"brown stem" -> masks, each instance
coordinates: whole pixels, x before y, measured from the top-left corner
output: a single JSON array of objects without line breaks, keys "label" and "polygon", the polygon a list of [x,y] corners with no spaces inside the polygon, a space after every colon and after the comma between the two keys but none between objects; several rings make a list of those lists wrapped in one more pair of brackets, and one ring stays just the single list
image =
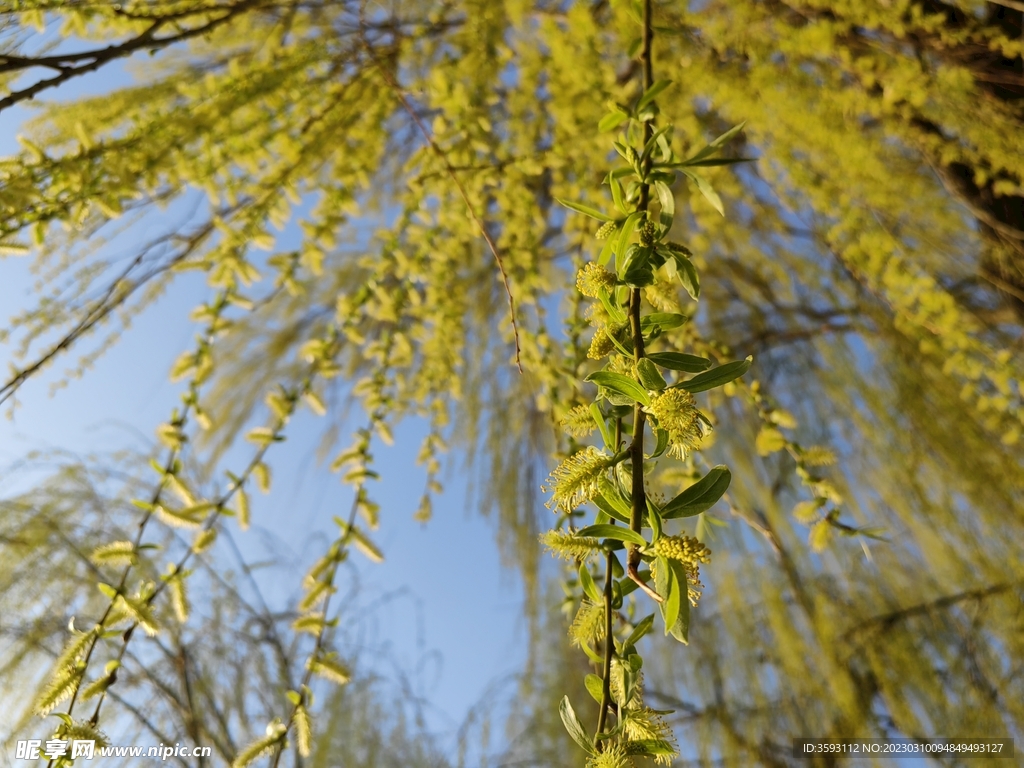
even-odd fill
[{"label": "brown stem", "polygon": [[612,635],[612,600],[613,594],[612,590],[613,580],[612,559],[613,555],[609,552],[606,557],[606,576],[604,589],[605,611],[605,648],[603,670],[602,699],[595,738],[595,743],[600,735],[605,730],[608,710],[611,705],[610,676],[612,657],[614,653],[614,641]]},{"label": "brown stem", "polygon": [[[646,508],[646,497],[643,472],[644,458],[643,446],[646,415],[638,402],[634,408],[632,439],[630,448],[632,467],[632,502],[630,526],[633,531],[641,533],[642,516]],[[653,36],[651,0],[644,0],[643,17],[643,42],[641,56],[643,67],[643,92],[647,91],[653,83],[653,75],[651,49]],[[632,340],[634,349],[634,362],[638,363],[644,356],[644,347],[641,323],[641,307],[642,297],[640,289],[635,288],[630,291],[629,310]],[[636,570],[641,558],[639,550],[635,544],[629,547],[627,573],[649,594],[656,594],[637,579]],[[649,204],[649,184],[641,183],[638,209],[646,214]],[[643,145],[647,144],[653,132],[650,120],[643,123]],[[649,155],[644,161],[642,169],[645,178],[649,172],[651,161]]]}]

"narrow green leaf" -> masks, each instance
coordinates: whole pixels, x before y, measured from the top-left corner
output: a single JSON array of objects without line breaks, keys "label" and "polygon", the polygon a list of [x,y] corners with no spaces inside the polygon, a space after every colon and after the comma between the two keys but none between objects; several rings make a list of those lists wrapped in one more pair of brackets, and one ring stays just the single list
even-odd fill
[{"label": "narrow green leaf", "polygon": [[610,260],[616,243],[617,243],[619,230],[615,229],[612,233],[610,233],[598,257],[598,263],[602,266],[606,266]]},{"label": "narrow green leaf", "polygon": [[654,133],[645,145],[641,153],[641,161],[645,160],[659,142],[659,139],[663,140],[672,130],[673,126],[670,124]]},{"label": "narrow green leaf", "polygon": [[680,595],[679,612],[675,621],[670,628],[668,633],[683,644],[688,644],[688,637],[690,622],[690,605],[688,595],[688,584],[686,572],[683,563],[671,559],[668,564],[674,573],[674,580],[677,584]]},{"label": "narrow green leaf", "polygon": [[[659,606],[665,625],[665,634],[669,635],[679,616],[682,591],[680,587],[676,570],[672,566],[673,561],[658,556],[656,570],[656,590],[663,599]],[[687,588],[684,581],[683,589]]]},{"label": "narrow green leaf", "polygon": [[643,386],[650,390],[654,390],[661,391],[668,385],[653,361],[643,357],[637,364],[637,372]]},{"label": "narrow green leaf", "polygon": [[620,266],[631,237],[637,225],[644,214],[641,212],[634,212],[627,217],[620,232],[615,252],[618,259],[617,266]]},{"label": "narrow green leaf", "polygon": [[579,203],[555,198],[557,202],[565,207],[604,222],[614,221],[613,218],[592,207]]},{"label": "narrow green leaf", "polygon": [[641,318],[641,330],[645,332],[649,331],[655,326],[659,326],[664,330],[674,329],[683,325],[690,319],[685,315],[674,313],[653,313]]},{"label": "narrow green leaf", "polygon": [[676,757],[679,753],[672,744],[664,740],[656,739],[647,739],[641,740],[630,741],[629,744],[631,754],[641,754],[649,756],[661,756]]},{"label": "narrow green leaf", "polygon": [[600,496],[614,511],[610,516],[620,519],[624,518],[627,523],[629,518],[630,510],[630,503],[624,499],[619,491],[612,482],[602,483]]},{"label": "narrow green leaf", "polygon": [[613,323],[619,325],[625,323],[626,319],[626,314],[614,302],[606,287],[602,286],[599,292],[599,298],[604,308],[608,313]]},{"label": "narrow green leaf", "polygon": [[[614,205],[624,214],[628,213],[628,207],[625,201],[624,194],[621,183],[618,179],[612,178],[610,173],[607,182],[611,189]],[[614,239],[611,235],[608,240]]]},{"label": "narrow green leaf", "polygon": [[695,183],[698,189],[701,193],[720,214],[724,216],[724,207],[720,197],[714,190],[710,183],[703,176],[696,172],[683,168],[682,172]]},{"label": "narrow green leaf", "polygon": [[695,161],[701,160],[716,152],[728,141],[744,128],[746,120],[730,129],[715,139],[683,163],[687,164],[691,164]]},{"label": "narrow green leaf", "polygon": [[622,374],[606,371],[598,371],[587,376],[586,380],[605,388],[612,390],[644,405],[650,405],[650,398],[646,390],[633,379]]},{"label": "narrow green leaf", "polygon": [[756,158],[739,157],[735,158],[707,158],[698,160],[686,161],[666,167],[704,167],[723,166],[748,162],[754,162]]},{"label": "narrow green leaf", "polygon": [[752,356],[748,356],[745,360],[730,362],[700,374],[686,382],[675,385],[692,393],[698,393],[721,386],[744,375],[751,365],[753,360]]},{"label": "narrow green leaf", "polygon": [[572,739],[583,749],[589,754],[593,755],[597,754],[594,746],[590,738],[583,728],[578,719],[567,696],[563,696],[559,706],[559,714],[566,729]]},{"label": "narrow green leaf", "polygon": [[654,186],[657,193],[661,209],[659,220],[661,224],[667,228],[672,226],[675,210],[675,204],[674,197],[670,188],[664,181],[655,181]]},{"label": "narrow green leaf", "polygon": [[623,644],[624,649],[630,646],[635,646],[643,636],[647,634],[654,625],[655,614],[652,613],[640,621],[634,628]]},{"label": "narrow green leaf", "polygon": [[647,498],[647,511],[649,527],[652,529],[652,543],[658,540],[662,534],[662,517],[656,504]]},{"label": "narrow green leaf", "polygon": [[592,697],[599,705],[603,699],[603,683],[602,678],[594,674],[587,674],[585,678],[585,686]]},{"label": "narrow green leaf", "polygon": [[580,646],[584,651],[590,660],[596,664],[603,664],[603,657],[592,649],[591,649],[587,643],[582,643]]},{"label": "narrow green leaf", "polygon": [[657,441],[654,453],[647,458],[651,459],[655,459],[661,456],[667,448],[669,443],[669,434],[667,430],[655,427],[655,432]]},{"label": "narrow green leaf", "polygon": [[691,260],[685,256],[679,253],[672,253],[677,267],[677,274],[683,287],[695,302],[699,298],[700,290],[699,276],[697,271]]},{"label": "narrow green leaf", "polygon": [[579,578],[585,594],[593,603],[598,604],[602,603],[603,599],[601,592],[598,588],[593,579],[586,564],[582,563],[579,569]]},{"label": "narrow green leaf", "polygon": [[673,519],[693,516],[701,513],[713,506],[726,492],[731,482],[731,471],[724,465],[718,465],[711,469],[702,479],[679,494],[662,508],[662,518],[667,519]]},{"label": "narrow green leaf", "polygon": [[602,133],[613,130],[630,118],[627,113],[616,110],[605,115],[598,123],[598,130]]},{"label": "narrow green leaf", "polygon": [[726,143],[743,129],[746,125],[746,121],[744,121],[739,124],[731,128],[712,141],[708,146],[710,148],[718,149]]},{"label": "narrow green leaf", "polygon": [[599,405],[595,402],[590,405],[589,411],[602,436],[604,442],[607,447],[614,451],[618,449],[618,446],[613,445],[614,440],[613,436],[601,411]]},{"label": "narrow green leaf", "polygon": [[654,250],[650,247],[632,244],[627,249],[620,279],[629,286],[633,288],[641,288],[654,283],[653,266],[651,262]]},{"label": "narrow green leaf", "polygon": [[97,587],[102,594],[111,599],[116,598],[118,594],[117,590],[112,586],[105,583],[98,583]]},{"label": "narrow green leaf", "polygon": [[649,104],[673,82],[671,80],[664,79],[654,82],[650,87],[643,95],[638,102],[636,108],[636,112],[640,111]]},{"label": "narrow green leaf", "polygon": [[691,373],[699,373],[707,370],[712,365],[711,360],[706,358],[688,354],[675,352],[649,353],[646,358],[663,368]]},{"label": "narrow green leaf", "polygon": [[607,524],[608,525],[592,525],[584,528],[578,531],[577,535],[597,538],[617,540],[642,546],[647,544],[647,541],[639,534],[626,527]]}]

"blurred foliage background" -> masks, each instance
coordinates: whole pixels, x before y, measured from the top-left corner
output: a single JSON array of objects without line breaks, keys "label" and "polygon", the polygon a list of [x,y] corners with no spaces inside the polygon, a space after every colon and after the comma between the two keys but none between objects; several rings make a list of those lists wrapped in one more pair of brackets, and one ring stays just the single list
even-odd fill
[{"label": "blurred foliage background", "polygon": [[[208,350],[209,381],[200,399],[212,425],[192,436],[188,465],[197,486],[209,486],[274,385],[302,377],[302,348],[335,323],[345,341],[324,384],[323,455],[345,452],[347,415],[366,412],[378,442],[406,418],[428,426],[418,453],[429,475],[416,520],[429,520],[445,460],[471,476],[480,512],[491,515],[501,556],[527,586],[531,653],[507,716],[466,724],[462,744],[484,744],[491,765],[554,766],[581,762],[553,712],[581,670],[566,641],[556,572],[542,561],[536,535],[549,523],[538,488],[552,453],[567,450],[555,424],[577,400],[567,381],[587,367],[588,327],[568,287],[586,252],[587,222],[554,204],[555,196],[607,206],[597,125],[608,105],[638,94],[635,11],[628,2],[228,0],[94,2],[26,0],[0,8],[0,110],[36,104],[18,154],[0,160],[0,248],[35,260],[39,301],[8,321],[2,333],[15,362],[0,394],[11,408],[39,371],[59,361],[83,373],[186,270],[230,295],[229,323]],[[682,154],[745,119],[739,171],[709,169],[728,217],[680,187],[675,238],[690,246],[705,277],[702,308],[672,342],[717,358],[754,354],[752,376],[705,403],[717,424],[708,459],[727,459],[736,478],[726,501],[697,524],[715,553],[689,647],[667,647],[646,670],[650,703],[673,709],[685,764],[788,766],[793,737],[1024,737],[1024,353],[1024,6],[1014,0],[714,0],[656,3],[655,72],[675,83],[659,100]],[[203,608],[192,621],[132,647],[138,657],[114,689],[122,727],[172,742],[185,732],[225,762],[279,709],[285,680],[302,658],[289,614],[246,602],[212,556],[193,575]],[[71,461],[32,490],[5,498],[0,519],[3,695],[13,735],[29,729],[31,697],[23,693],[61,646],[68,617],[97,611],[96,574],[85,553],[133,526],[132,497],[147,496],[140,456],[83,465]],[[461,759],[433,742],[404,693],[359,675],[349,686],[320,695],[313,766],[458,765]],[[127,58],[136,85],[70,101],[61,94]],[[450,173],[454,173],[496,242],[515,305],[515,339],[504,284]],[[651,305],[693,311],[684,295],[657,295]],[[382,509],[383,525],[412,524]],[[385,483],[403,469],[378,465]]]}]

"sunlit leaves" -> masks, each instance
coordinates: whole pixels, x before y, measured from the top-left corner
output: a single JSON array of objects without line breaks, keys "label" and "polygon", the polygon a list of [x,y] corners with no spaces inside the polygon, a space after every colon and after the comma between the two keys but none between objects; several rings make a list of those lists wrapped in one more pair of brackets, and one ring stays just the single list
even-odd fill
[{"label": "sunlit leaves", "polygon": [[567,696],[563,696],[559,706],[559,714],[566,729],[573,741],[589,754],[596,754],[596,750],[592,741],[580,723],[576,714]]},{"label": "sunlit leaves", "polygon": [[715,504],[725,493],[731,483],[732,477],[730,470],[725,465],[718,465],[710,470],[706,475],[663,506],[662,511],[662,516],[667,519],[671,519],[696,515],[705,511]]}]

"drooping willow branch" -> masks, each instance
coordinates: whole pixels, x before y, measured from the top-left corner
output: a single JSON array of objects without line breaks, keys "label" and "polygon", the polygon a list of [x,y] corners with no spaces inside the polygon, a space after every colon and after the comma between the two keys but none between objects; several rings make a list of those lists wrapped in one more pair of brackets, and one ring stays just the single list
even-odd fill
[{"label": "drooping willow branch", "polygon": [[438,157],[444,166],[446,173],[455,185],[467,208],[469,214],[479,230],[492,255],[500,275],[508,303],[510,323],[513,331],[516,363],[519,373],[523,373],[521,358],[521,347],[514,300],[507,271],[498,248],[485,223],[480,217],[456,171],[447,156],[434,139],[410,103],[404,91],[393,75],[379,60],[365,34],[364,19],[360,18],[361,28],[360,35],[364,47],[386,84],[415,124],[432,152]]},{"label": "drooping willow branch", "polygon": [[[697,168],[737,161],[713,157],[743,126],[736,126],[687,159],[679,159],[671,149],[672,125],[658,126],[656,98],[671,82],[654,79],[652,1],[644,0],[641,27],[642,88],[632,106],[617,105],[599,124],[602,132],[626,126],[614,147],[627,166],[612,169],[606,177],[616,210],[611,214],[583,203],[560,201],[564,206],[602,222],[595,237],[606,242],[596,260],[584,265],[577,277],[577,290],[594,301],[589,316],[595,330],[587,357],[608,363],[583,379],[598,388],[594,402],[571,408],[562,425],[575,438],[599,431],[604,447],[587,445],[564,460],[549,476],[550,505],[562,511],[560,524],[585,514],[577,509],[586,502],[598,508],[595,523],[581,529],[555,530],[544,536],[551,551],[577,562],[576,581],[584,594],[569,634],[602,673],[587,676],[586,687],[598,704],[597,730],[593,738],[585,731],[567,697],[562,700],[559,713],[571,737],[588,753],[591,768],[629,768],[633,756],[647,756],[666,763],[679,753],[662,715],[643,704],[643,660],[636,645],[654,625],[654,613],[635,622],[619,611],[637,589],[658,605],[667,634],[687,644],[691,609],[700,596],[699,565],[709,563],[710,552],[698,538],[668,532],[672,520],[699,515],[723,497],[732,477],[727,467],[718,466],[663,505],[649,495],[646,483],[665,453],[680,459],[699,449],[711,422],[697,407],[694,395],[726,384],[743,375],[752,363],[750,358],[714,367],[708,358],[672,350],[655,351],[658,341],[691,319],[678,312],[645,312],[645,294],[656,286],[684,288],[694,302],[700,294],[699,277],[688,247],[669,239],[676,208],[671,186],[679,173],[689,178],[712,205],[722,212],[721,200]],[[599,588],[589,563],[599,552],[604,554],[604,588]],[[620,438],[627,419],[631,419],[629,445],[623,451]],[[657,444],[646,453],[645,432],[650,423]],[[625,568],[616,553],[625,548]],[[616,617],[625,629],[616,636]],[[591,646],[603,642],[603,654]]]},{"label": "drooping willow branch", "polygon": [[[356,443],[353,449],[343,452],[331,469],[354,465],[344,477],[353,485],[353,499],[347,519],[334,518],[340,529],[338,537],[323,556],[312,566],[303,583],[305,596],[299,605],[300,615],[293,625],[294,630],[314,635],[314,645],[307,657],[301,683],[285,692],[291,706],[285,720],[277,719],[266,728],[266,735],[255,740],[239,752],[232,763],[232,768],[245,768],[261,756],[272,753],[271,768],[277,768],[284,753],[289,734],[294,732],[296,749],[300,758],[310,757],[313,726],[310,711],[313,704],[312,679],[316,675],[336,685],[348,684],[351,674],[346,665],[327,649],[327,633],[338,621],[329,617],[337,572],[353,545],[375,562],[384,559],[378,549],[356,525],[356,517],[360,512],[372,528],[376,522],[376,506],[367,496],[366,483],[377,475],[367,468],[372,459],[369,448],[371,436],[379,430],[388,415],[383,394],[388,382],[394,348],[394,335],[389,328],[385,333],[381,364],[372,379],[371,393],[366,400],[379,403],[371,408],[367,425],[356,431]],[[399,304],[405,301],[407,294],[403,289],[397,298]]]},{"label": "drooping willow branch", "polygon": [[[66,698],[71,698],[57,733],[62,736],[91,739],[103,744],[103,738],[98,729],[102,708],[136,630],[141,626],[149,635],[157,633],[157,623],[152,608],[158,597],[170,587],[179,621],[188,617],[184,582],[190,560],[213,543],[221,517],[236,513],[243,528],[248,526],[248,503],[242,486],[254,475],[263,485],[269,482],[263,459],[271,444],[283,439],[281,432],[302,400],[319,403],[311,387],[317,374],[336,372],[333,361],[341,345],[337,333],[329,328],[298,387],[284,389],[267,397],[274,417],[270,426],[253,429],[247,437],[259,446],[240,476],[230,475],[229,487],[212,501],[199,500],[180,478],[179,456],[186,439],[184,429],[190,411],[201,421],[206,417],[198,405],[198,385],[208,377],[211,369],[210,346],[215,335],[223,329],[222,312],[228,303],[229,291],[224,291],[205,309],[209,327],[194,353],[182,355],[176,368],[182,372],[192,371],[192,379],[184,399],[184,408],[159,430],[170,451],[164,465],[156,465],[162,476],[149,501],[136,503],[145,510],[133,541],[113,542],[95,549],[91,559],[99,565],[125,564],[116,587],[102,582],[98,587],[110,600],[95,627],[73,636],[58,659],[49,682],[36,707],[40,715],[46,715]],[[200,527],[192,546],[175,562],[157,585],[143,585],[137,595],[128,595],[128,580],[139,560],[143,536],[150,520],[159,515],[171,524]],[[121,644],[115,657],[107,664],[103,675],[83,689],[82,685],[91,660],[101,638],[121,634]],[[99,697],[89,721],[77,721],[72,717],[78,700],[95,696]],[[176,511],[162,499],[167,487],[172,487],[187,507]],[[226,507],[237,494],[239,502],[237,512]],[[123,632],[111,628],[127,620],[130,624]]]}]

